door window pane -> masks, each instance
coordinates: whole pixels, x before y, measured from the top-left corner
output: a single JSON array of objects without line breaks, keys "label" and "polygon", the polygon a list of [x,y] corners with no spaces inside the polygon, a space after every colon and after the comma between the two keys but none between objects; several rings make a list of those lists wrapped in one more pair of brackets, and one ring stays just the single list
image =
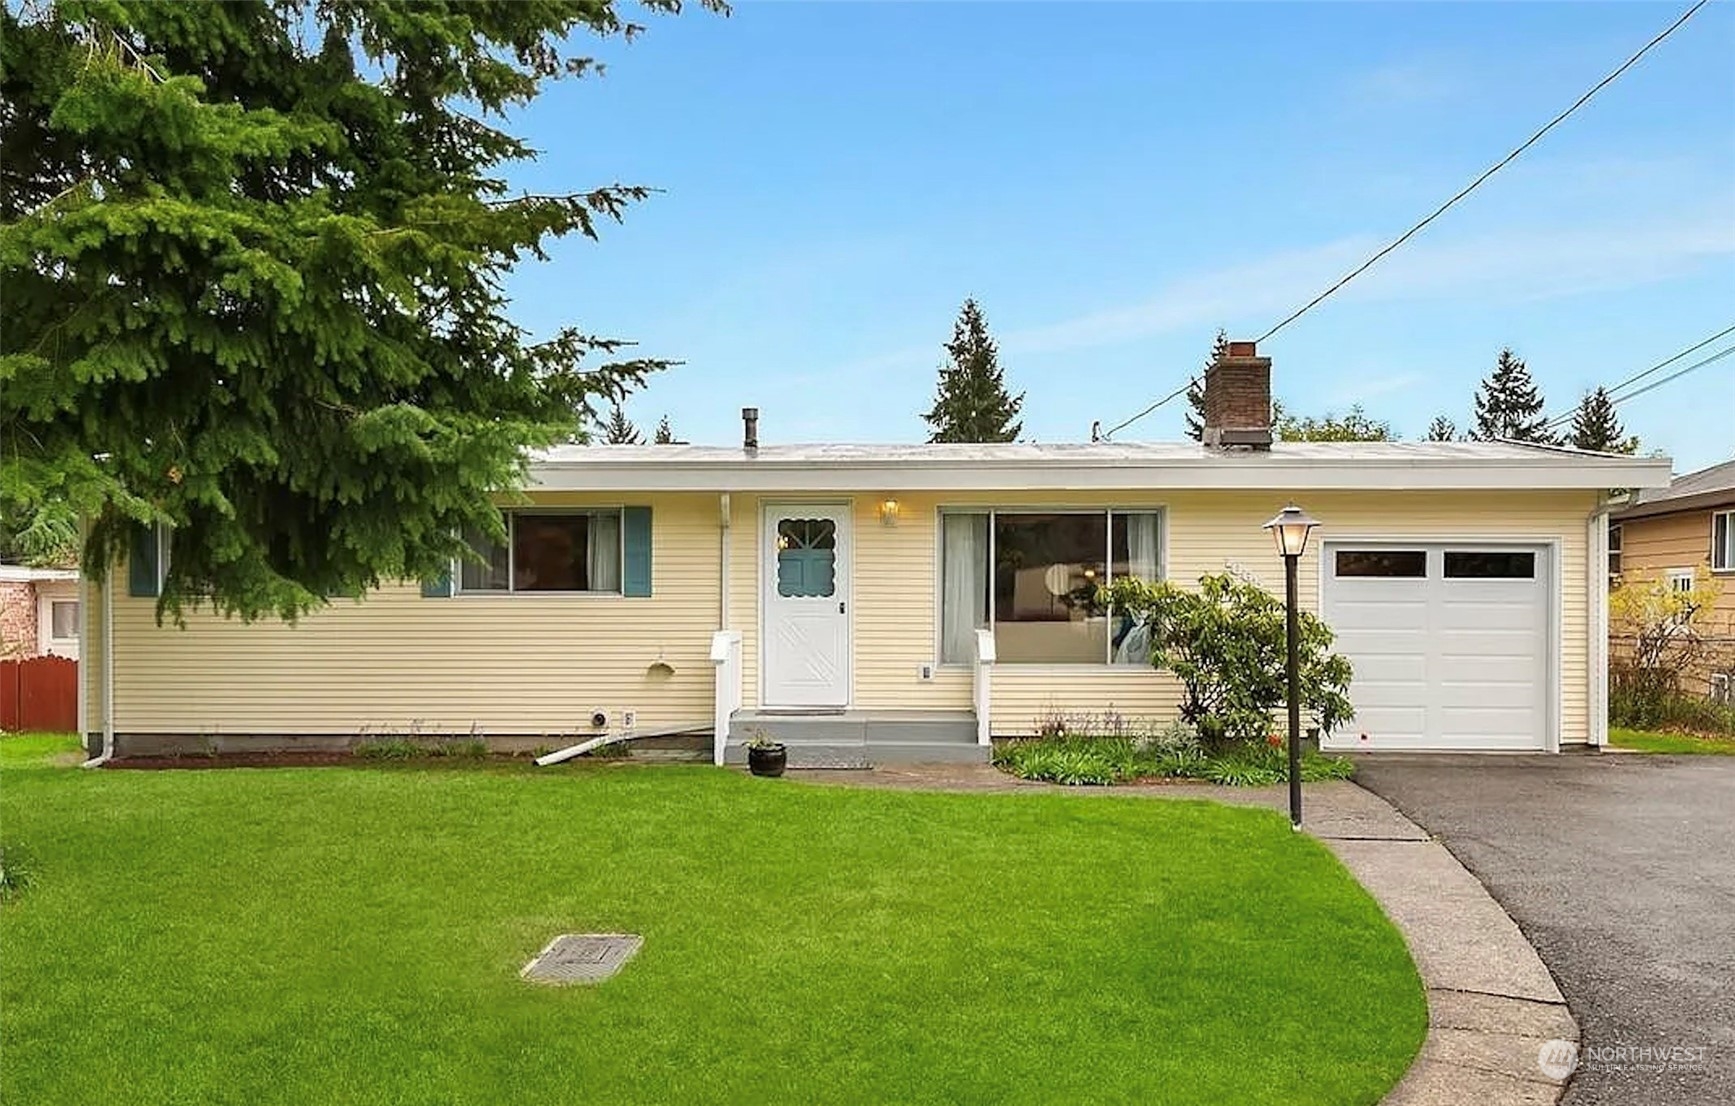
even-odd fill
[{"label": "door window pane", "polygon": [[1108,653],[1108,619],[1094,601],[1095,588],[1103,581],[1107,548],[1107,514],[1033,514],[997,514],[994,519],[994,626],[1000,663],[1104,663]]},{"label": "door window pane", "polygon": [[1532,579],[1535,573],[1535,554],[1530,552],[1484,551],[1447,551],[1444,555],[1444,574],[1446,578],[1483,578]]},{"label": "door window pane", "polygon": [[1421,578],[1426,575],[1426,553],[1422,550],[1338,550],[1335,555],[1335,569],[1337,577],[1378,577]]},{"label": "door window pane", "polygon": [[780,519],[777,530],[777,592],[782,597],[828,597],[835,594],[836,527],[832,519]]}]

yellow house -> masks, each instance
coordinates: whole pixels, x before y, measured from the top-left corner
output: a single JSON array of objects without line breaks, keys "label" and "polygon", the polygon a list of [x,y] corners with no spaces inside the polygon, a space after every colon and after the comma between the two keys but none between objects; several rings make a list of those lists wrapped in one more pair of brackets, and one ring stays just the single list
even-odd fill
[{"label": "yellow house", "polygon": [[1194,581],[1201,573],[1235,571],[1282,593],[1284,568],[1261,524],[1292,500],[1321,520],[1300,566],[1302,604],[1325,615],[1355,668],[1353,722],[1322,740],[1326,748],[1548,750],[1603,741],[1607,514],[1610,489],[1666,485],[1670,462],[1498,443],[1271,443],[1269,429],[1269,362],[1241,346],[1207,375],[1207,444],[759,445],[751,421],[742,446],[564,446],[535,458],[528,494],[504,507],[511,537],[435,586],[400,586],[333,605],[296,625],[239,623],[195,612],[183,630],[154,622],[160,550],[142,547],[106,590],[88,584],[84,728],[119,755],[192,748],[330,747],[384,734],[479,735],[501,744],[558,746],[609,732],[697,740],[720,764],[760,730],[827,760],[983,759],[991,738],[1033,733],[1048,716],[1087,713],[1164,721],[1176,709],[1176,682],[1150,666],[1137,630],[1079,597],[1121,575]]}]

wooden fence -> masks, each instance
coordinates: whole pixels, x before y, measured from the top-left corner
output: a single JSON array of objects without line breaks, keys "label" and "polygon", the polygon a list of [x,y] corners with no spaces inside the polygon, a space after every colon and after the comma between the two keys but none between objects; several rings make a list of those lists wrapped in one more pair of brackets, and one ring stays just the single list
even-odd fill
[{"label": "wooden fence", "polygon": [[24,730],[72,732],[77,730],[78,679],[79,662],[68,658],[47,655],[21,659],[0,660],[0,729],[17,732]]}]

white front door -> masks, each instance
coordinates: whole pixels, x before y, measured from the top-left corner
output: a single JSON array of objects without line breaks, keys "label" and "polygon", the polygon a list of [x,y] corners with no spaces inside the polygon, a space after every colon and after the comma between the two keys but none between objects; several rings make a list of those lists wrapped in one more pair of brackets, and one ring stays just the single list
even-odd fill
[{"label": "white front door", "polygon": [[763,705],[769,707],[845,707],[850,699],[850,639],[849,598],[851,536],[849,507],[842,504],[767,504],[762,531]]}]

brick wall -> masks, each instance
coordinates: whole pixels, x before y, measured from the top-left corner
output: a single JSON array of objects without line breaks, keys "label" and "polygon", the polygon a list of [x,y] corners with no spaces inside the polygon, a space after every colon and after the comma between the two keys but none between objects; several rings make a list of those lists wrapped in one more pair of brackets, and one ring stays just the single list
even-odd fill
[{"label": "brick wall", "polygon": [[33,656],[38,652],[37,599],[34,585],[27,581],[0,581],[0,656]]}]

